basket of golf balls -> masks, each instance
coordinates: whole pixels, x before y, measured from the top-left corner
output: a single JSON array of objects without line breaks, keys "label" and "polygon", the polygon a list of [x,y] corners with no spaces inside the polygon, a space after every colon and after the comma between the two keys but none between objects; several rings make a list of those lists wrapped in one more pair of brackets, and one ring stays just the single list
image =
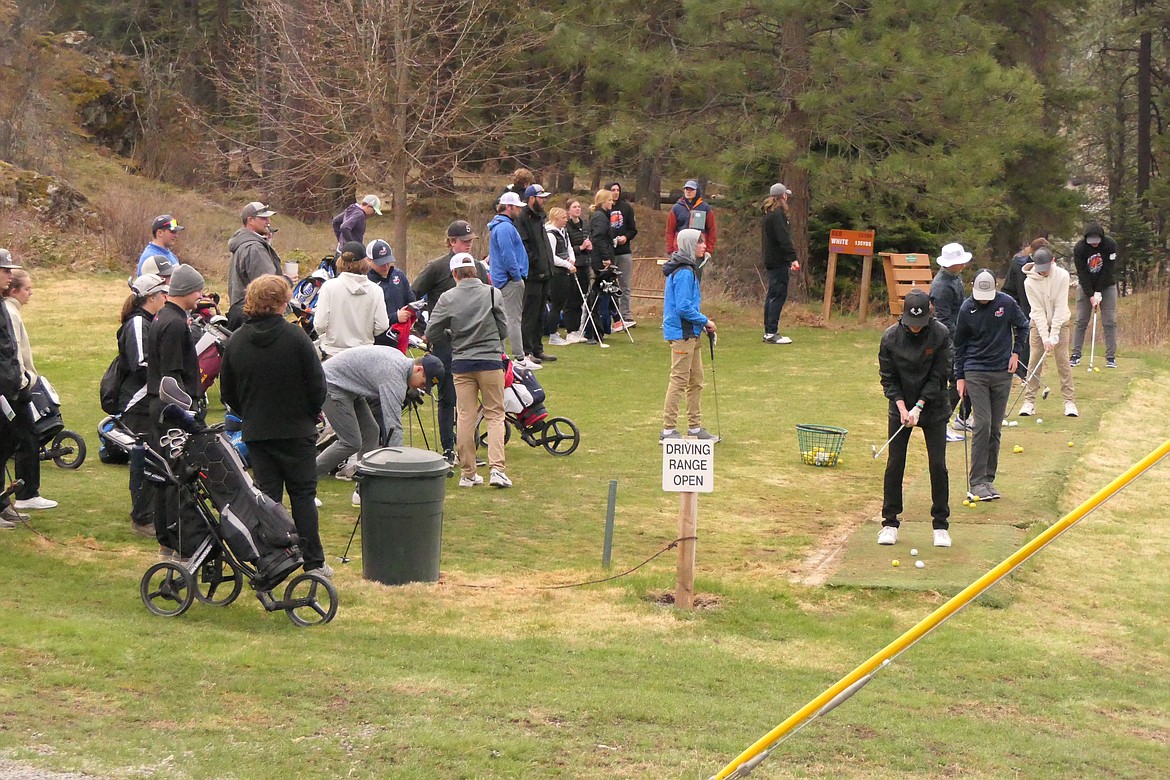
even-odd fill
[{"label": "basket of golf balls", "polygon": [[798,424],[796,428],[801,459],[804,464],[821,467],[835,467],[840,461],[840,453],[847,433],[846,429],[830,426],[807,424]]}]

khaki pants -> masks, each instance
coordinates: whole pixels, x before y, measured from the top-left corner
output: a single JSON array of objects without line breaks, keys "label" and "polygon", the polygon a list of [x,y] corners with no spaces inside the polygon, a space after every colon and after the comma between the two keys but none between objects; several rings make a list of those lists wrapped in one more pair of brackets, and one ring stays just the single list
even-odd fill
[{"label": "khaki pants", "polygon": [[481,405],[487,429],[489,467],[503,472],[505,468],[504,441],[505,412],[504,403],[504,373],[502,369],[453,374],[457,403],[457,437],[456,450],[462,476],[470,478],[476,474],[476,440],[477,424]]},{"label": "khaki pants", "polygon": [[[1059,340],[1051,358],[1055,360],[1061,383],[1062,397],[1064,401],[1074,401],[1074,387],[1070,362],[1070,347],[1072,331],[1072,322],[1067,322],[1061,327]],[[1043,342],[1035,325],[1030,327],[1030,359],[1027,367],[1030,374],[1044,356]],[[1040,367],[1024,389],[1024,402],[1034,402],[1040,385],[1039,378],[1043,372],[1043,367]]]},{"label": "khaki pants", "polygon": [[704,377],[702,361],[702,338],[670,341],[672,356],[670,377],[664,407],[664,430],[677,429],[681,399],[685,396],[687,408],[688,428],[695,429],[701,427],[701,391],[704,385]]}]

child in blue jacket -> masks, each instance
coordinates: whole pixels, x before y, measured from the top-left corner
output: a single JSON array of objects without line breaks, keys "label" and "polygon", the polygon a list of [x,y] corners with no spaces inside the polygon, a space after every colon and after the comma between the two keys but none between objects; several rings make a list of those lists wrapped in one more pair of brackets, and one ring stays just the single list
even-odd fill
[{"label": "child in blue jacket", "polygon": [[676,250],[662,269],[666,277],[663,322],[664,339],[671,345],[672,356],[670,377],[664,407],[664,424],[660,439],[682,437],[676,426],[680,411],[680,403],[685,396],[688,422],[687,435],[699,439],[717,438],[701,427],[701,392],[704,380],[702,360],[701,336],[704,331],[715,334],[715,324],[700,311],[701,299],[697,262],[706,255],[705,239],[701,231],[687,228],[678,233]]}]

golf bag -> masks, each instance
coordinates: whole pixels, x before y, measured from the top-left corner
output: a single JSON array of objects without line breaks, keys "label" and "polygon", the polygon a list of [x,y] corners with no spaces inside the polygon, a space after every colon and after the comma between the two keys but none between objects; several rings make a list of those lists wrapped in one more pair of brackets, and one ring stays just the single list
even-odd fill
[{"label": "golf bag", "polygon": [[515,416],[522,429],[535,428],[548,417],[548,412],[544,404],[546,393],[531,371],[516,366],[509,360],[505,372],[505,386],[504,397],[506,414]]},{"label": "golf bag", "polygon": [[135,437],[125,428],[119,425],[117,419],[113,414],[102,419],[99,423],[97,429],[99,441],[99,458],[102,463],[119,465],[129,463],[131,450],[135,444]]},{"label": "golf bag", "polygon": [[310,275],[296,284],[294,288],[290,306],[297,322],[311,338],[316,339],[316,334],[313,325],[313,313],[317,304],[320,289],[324,282],[337,276],[336,259],[333,255],[324,256],[317,267]]},{"label": "golf bag", "polygon": [[225,410],[224,431],[229,441],[246,467],[250,466],[247,444],[242,440],[242,419],[230,410]]},{"label": "golf bag", "polygon": [[221,371],[222,357],[231,331],[227,326],[227,318],[219,313],[218,304],[219,296],[215,293],[210,297],[200,299],[193,310],[191,318],[192,328],[192,335],[196,343],[195,349],[198,359],[202,391],[206,392],[215,381]]},{"label": "golf bag", "polygon": [[60,409],[60,399],[52,386],[44,376],[39,376],[30,389],[31,394],[30,407],[31,413],[34,423],[34,429],[38,443],[42,447],[51,442],[55,436],[64,429],[63,419]]}]

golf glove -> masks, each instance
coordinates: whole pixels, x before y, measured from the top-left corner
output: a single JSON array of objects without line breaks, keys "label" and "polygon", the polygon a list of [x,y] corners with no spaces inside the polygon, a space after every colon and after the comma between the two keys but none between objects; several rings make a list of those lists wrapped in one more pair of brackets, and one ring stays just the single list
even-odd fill
[{"label": "golf glove", "polygon": [[1101,292],[1095,292],[1091,297],[1092,306],[1097,307],[1100,305],[1102,298]]}]

